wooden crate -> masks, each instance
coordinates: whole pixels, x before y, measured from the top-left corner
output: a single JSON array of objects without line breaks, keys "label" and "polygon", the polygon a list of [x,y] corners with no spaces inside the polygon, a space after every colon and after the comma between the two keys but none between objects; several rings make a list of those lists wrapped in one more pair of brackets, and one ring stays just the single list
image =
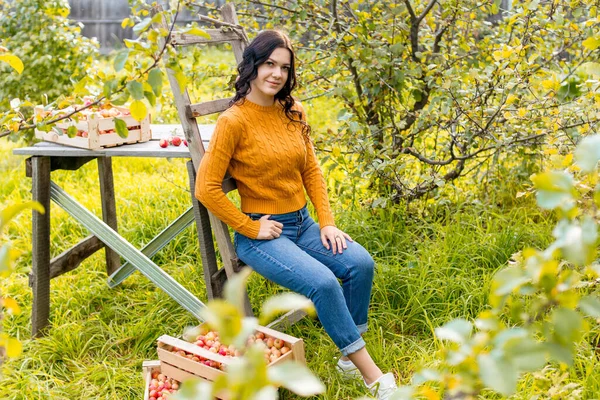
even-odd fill
[{"label": "wooden crate", "polygon": [[162,366],[159,360],[150,360],[148,361],[143,361],[142,367],[143,371],[144,381],[145,386],[144,391],[144,400],[149,400],[149,385],[152,379],[152,374],[155,372],[161,373],[168,377],[180,382],[184,380],[167,374],[167,372],[163,370]]},{"label": "wooden crate", "polygon": [[[141,142],[145,142],[151,140],[150,120],[150,114],[143,121],[138,121],[129,115],[124,115],[117,117],[125,122],[128,128],[128,136],[125,138],[120,137],[115,130],[114,117],[103,117],[98,113],[95,112],[87,115],[82,115],[80,121],[62,122],[57,123],[51,131],[46,132],[35,129],[36,138],[46,141],[81,148],[95,150],[106,147],[111,147],[119,145]],[[71,126],[75,126],[78,131],[87,132],[87,137],[79,136],[69,137],[65,131]],[[123,112],[128,110],[122,107],[114,107]],[[101,133],[112,130],[116,132],[108,133]]]},{"label": "wooden crate", "polygon": [[[158,338],[158,355],[161,362],[164,366],[168,365],[209,381],[213,381],[225,372],[221,370],[211,367],[172,352],[173,347],[195,355],[201,358],[218,362],[226,366],[230,364],[232,358],[222,356],[183,340],[166,335],[164,335]],[[288,345],[291,350],[269,364],[269,366],[277,365],[286,361],[293,360],[305,364],[305,356],[303,340],[282,333],[269,328],[259,326],[256,332],[262,332],[268,337],[279,338]]]}]

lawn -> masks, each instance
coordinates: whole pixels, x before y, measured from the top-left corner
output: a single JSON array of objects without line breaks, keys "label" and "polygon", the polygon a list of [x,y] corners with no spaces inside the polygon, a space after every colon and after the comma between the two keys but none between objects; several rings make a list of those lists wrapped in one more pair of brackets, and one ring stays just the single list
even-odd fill
[{"label": "lawn", "polygon": [[[539,211],[530,199],[512,203],[509,207],[487,206],[474,202],[449,201],[445,206],[421,206],[369,209],[342,205],[338,198],[333,198],[332,203],[339,225],[371,252],[377,265],[367,340],[369,349],[382,369],[395,371],[401,383],[408,383],[413,373],[424,366],[434,365],[439,346],[433,338],[433,328],[456,317],[473,318],[486,307],[486,294],[492,274],[505,265],[512,254],[527,246],[541,247],[548,244],[553,221],[549,214]],[[179,335],[185,326],[195,324],[193,318],[137,272],[116,289],[109,289],[106,283],[103,250],[84,262],[79,268],[52,281],[51,325],[46,337],[30,341],[31,294],[27,277],[31,263],[31,228],[29,215],[23,214],[10,227],[7,237],[22,254],[16,274],[0,283],[0,290],[18,301],[22,308],[22,314],[4,319],[4,329],[24,342],[24,354],[4,364],[0,399],[140,399],[143,392],[141,365],[143,360],[156,358],[155,339],[162,334]],[[137,246],[142,246],[189,205],[185,165],[182,160],[116,159],[114,166],[120,233]],[[333,368],[337,351],[317,321],[306,318],[285,332],[305,339],[308,365],[328,387],[323,399],[357,398],[365,393],[358,382],[342,382]],[[201,299],[206,299],[195,227],[190,227],[155,257],[154,261]],[[14,145],[3,141],[0,145],[0,207],[28,200],[30,183],[24,175],[24,158],[11,155]],[[53,171],[53,179],[87,207],[100,215],[97,168],[93,162],[74,172]],[[53,257],[88,233],[58,207],[51,207]],[[600,378],[592,357],[575,366],[569,379],[587,387],[590,395],[600,388]],[[251,302],[256,312],[264,299],[280,290],[253,273],[249,287]],[[521,386],[523,399],[546,391],[531,382],[541,381],[531,376]],[[285,392],[283,398],[297,398]]]}]

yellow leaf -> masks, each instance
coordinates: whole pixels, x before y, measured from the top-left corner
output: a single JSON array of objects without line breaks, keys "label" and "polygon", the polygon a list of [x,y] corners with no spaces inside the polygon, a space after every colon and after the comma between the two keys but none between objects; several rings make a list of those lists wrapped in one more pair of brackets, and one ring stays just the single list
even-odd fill
[{"label": "yellow leaf", "polygon": [[131,18],[126,18],[122,21],[121,26],[121,28],[124,29],[129,25],[131,20],[129,19]]},{"label": "yellow leaf", "polygon": [[142,121],[146,117],[148,113],[147,108],[144,102],[140,100],[136,100],[131,103],[130,108],[131,116],[138,121]]},{"label": "yellow leaf", "polygon": [[334,157],[339,157],[341,154],[341,149],[337,146],[333,148],[332,153]]},{"label": "yellow leaf", "polygon": [[23,72],[24,66],[20,58],[12,54],[8,53],[9,54],[0,54],[0,61],[3,61],[7,63],[13,68],[20,74]]},{"label": "yellow leaf", "polygon": [[16,315],[20,314],[20,308],[16,301],[14,299],[10,298],[3,298],[2,300],[3,306],[7,309],[9,314]]},{"label": "yellow leaf", "polygon": [[6,349],[6,353],[8,357],[16,357],[20,355],[22,350],[22,344],[16,339],[12,338],[8,338],[7,343]]},{"label": "yellow leaf", "polygon": [[560,83],[557,80],[553,79],[548,79],[550,80],[546,80],[542,81],[542,86],[547,90],[557,91],[559,88]]},{"label": "yellow leaf", "polygon": [[588,49],[592,51],[599,47],[600,45],[600,39],[592,37],[589,37],[589,38],[582,42],[583,46]]},{"label": "yellow leaf", "polygon": [[511,105],[516,102],[519,98],[519,97],[513,94],[511,94],[507,97],[506,104],[507,105]]},{"label": "yellow leaf", "polygon": [[569,154],[565,156],[562,162],[563,166],[566,167],[570,166],[572,163],[573,157],[573,153],[569,153]]},{"label": "yellow leaf", "polygon": [[0,347],[4,347],[6,350],[6,355],[9,357],[16,357],[21,354],[22,347],[21,343],[17,340],[12,338],[5,334],[0,334]]},{"label": "yellow leaf", "polygon": [[527,114],[527,109],[523,108],[519,108],[517,115],[522,118],[523,116],[524,118]]},{"label": "yellow leaf", "polygon": [[210,39],[210,35],[208,33],[201,29],[197,27],[194,27],[183,32],[183,33],[191,35],[198,36],[208,39]]}]

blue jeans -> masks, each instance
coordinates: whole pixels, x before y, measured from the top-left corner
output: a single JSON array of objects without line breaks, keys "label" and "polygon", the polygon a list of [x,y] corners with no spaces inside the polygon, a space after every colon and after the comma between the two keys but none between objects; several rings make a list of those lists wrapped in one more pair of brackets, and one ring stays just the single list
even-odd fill
[{"label": "blue jeans", "polygon": [[[360,334],[367,330],[367,317],[374,271],[374,261],[365,249],[356,242],[347,241],[348,248],[335,255],[324,247],[320,238],[320,226],[310,217],[306,206],[300,210],[284,214],[272,215],[270,219],[282,223],[284,227],[280,237],[272,240],[257,240],[251,239],[236,232],[234,238],[234,244],[238,257],[262,276],[280,285],[311,299],[315,306],[319,318],[324,328],[345,357],[365,347],[365,343]],[[247,214],[255,221],[265,214]],[[341,288],[337,278],[342,281]]]}]

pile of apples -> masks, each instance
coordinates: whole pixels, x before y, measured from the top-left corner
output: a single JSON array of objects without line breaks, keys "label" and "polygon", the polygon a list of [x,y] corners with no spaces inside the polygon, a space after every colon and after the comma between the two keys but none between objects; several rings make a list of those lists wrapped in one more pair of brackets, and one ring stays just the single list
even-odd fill
[{"label": "pile of apples", "polygon": [[[283,355],[291,351],[289,345],[280,339],[267,336],[262,332],[258,332],[250,336],[247,341],[247,345],[258,344],[264,348],[265,362],[270,363],[276,360]],[[214,331],[208,331],[207,333],[198,335],[193,343],[198,346],[213,353],[226,357],[236,357],[242,355],[241,351],[230,345],[228,346],[221,344],[218,333]],[[213,368],[221,370],[226,369],[223,364],[213,360],[207,359],[174,347],[171,352]]]},{"label": "pile of apples", "polygon": [[154,371],[151,376],[152,378],[148,385],[149,400],[166,400],[172,394],[176,393],[179,388],[179,382],[170,378],[169,378],[157,371]]}]

